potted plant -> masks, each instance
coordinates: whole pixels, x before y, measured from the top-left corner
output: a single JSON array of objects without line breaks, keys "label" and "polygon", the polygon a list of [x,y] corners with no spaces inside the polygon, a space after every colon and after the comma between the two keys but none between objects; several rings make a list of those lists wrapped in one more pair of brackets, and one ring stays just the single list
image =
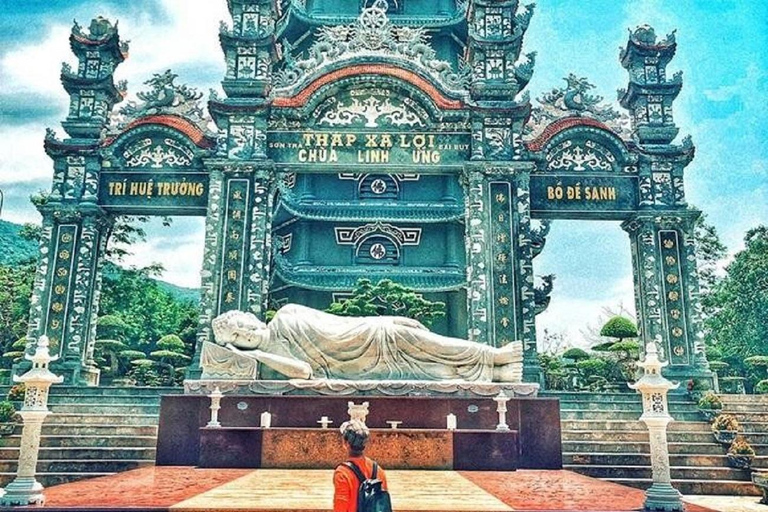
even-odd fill
[{"label": "potted plant", "polygon": [[720,444],[731,444],[737,436],[739,428],[739,424],[734,416],[727,414],[719,414],[714,420],[711,428],[715,438]]},{"label": "potted plant", "polygon": [[699,410],[705,417],[708,421],[712,421],[723,409],[723,404],[720,398],[714,393],[708,390],[699,400],[697,406]]},{"label": "potted plant", "polygon": [[742,437],[738,436],[731,445],[730,449],[727,453],[727,462],[732,467],[740,469],[750,469],[752,461],[755,456],[755,451],[747,441]]},{"label": "potted plant", "polygon": [[0,436],[13,434],[16,426],[16,409],[12,403],[8,400],[0,402]]}]

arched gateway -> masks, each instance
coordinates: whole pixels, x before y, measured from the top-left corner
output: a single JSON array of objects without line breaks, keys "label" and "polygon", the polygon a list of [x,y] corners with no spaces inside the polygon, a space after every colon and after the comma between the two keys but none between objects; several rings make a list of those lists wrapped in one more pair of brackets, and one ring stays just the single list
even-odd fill
[{"label": "arched gateway", "polygon": [[521,58],[521,46],[533,9],[512,0],[381,0],[343,3],[332,0],[227,0],[234,24],[221,27],[220,38],[227,65],[223,99],[212,94],[207,109],[219,130],[211,134],[198,93],[175,83],[171,72],[153,77],[137,103],[112,112],[125,93],[125,85],[113,83],[113,71],[127,57],[127,48],[110,22],[97,18],[86,31],[75,25],[69,42],[80,63],[77,69],[63,68],[62,81],[72,100],[64,128],[70,138],[60,141],[49,132],[44,147],[55,163],[52,194],[40,207],[44,227],[29,330],[30,346],[39,335],[47,334],[60,358],[58,369],[70,383],[96,384],[99,375],[92,359],[104,247],[115,214],[206,216],[200,329],[192,376],[198,371],[200,343],[211,338],[210,319],[231,309],[249,310],[261,316],[265,309],[288,301],[321,308],[350,290],[359,277],[390,278],[447,303],[448,321],[439,330],[498,346],[521,339],[525,347],[525,380],[539,381],[534,316],[546,307],[552,279],[535,288],[533,260],[543,248],[550,219],[620,220],[632,243],[636,303],[643,340],[657,342],[673,379],[710,377],[699,330],[696,261],[692,231],[699,212],[687,207],[682,176],[695,151],[689,139],[673,146],[678,130],[672,118],[672,104],[681,87],[681,76],[667,77],[665,70],[677,47],[672,35],[660,41],[648,26],[633,31],[620,59],[631,78],[619,101],[630,114],[627,120],[590,93],[588,82],[570,75],[566,88],[552,90],[533,109],[524,90],[534,70],[534,53]]}]

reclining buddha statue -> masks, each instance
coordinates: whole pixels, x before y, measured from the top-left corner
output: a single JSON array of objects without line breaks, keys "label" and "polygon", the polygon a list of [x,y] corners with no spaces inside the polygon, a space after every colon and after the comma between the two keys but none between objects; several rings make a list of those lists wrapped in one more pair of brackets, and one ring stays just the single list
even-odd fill
[{"label": "reclining buddha statue", "polygon": [[[482,382],[521,382],[523,351],[521,342],[513,342],[499,348],[475,342],[445,336],[431,332],[419,322],[410,318],[388,316],[372,317],[340,317],[299,305],[289,304],[279,309],[269,324],[263,323],[250,313],[231,311],[213,319],[212,326],[219,352],[225,349],[240,356],[250,358],[288,379],[397,380],[456,380]],[[206,364],[204,352],[202,364]]]}]

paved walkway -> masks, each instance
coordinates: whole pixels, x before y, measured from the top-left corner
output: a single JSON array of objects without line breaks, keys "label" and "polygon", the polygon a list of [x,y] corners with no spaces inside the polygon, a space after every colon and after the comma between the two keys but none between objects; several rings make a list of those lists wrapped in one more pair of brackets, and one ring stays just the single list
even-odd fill
[{"label": "paved walkway", "polygon": [[759,504],[761,498],[758,496],[700,496],[684,496],[686,502],[699,505],[714,510],[721,512],[768,512],[768,505]]},{"label": "paved walkway", "polygon": [[[226,512],[324,512],[330,509],[332,501],[332,470],[222,469],[199,469],[188,467],[147,467],[114,475],[51,487],[46,490],[47,503],[42,510],[52,511],[99,510],[105,512],[125,511],[182,512],[221,511]],[[417,471],[393,470],[387,473],[394,509],[398,512],[500,512],[517,511],[626,512],[642,509],[644,491],[591,478],[567,471],[521,470],[513,472]],[[687,512],[709,512],[716,510],[690,504]],[[24,507],[14,510],[41,510]]]}]

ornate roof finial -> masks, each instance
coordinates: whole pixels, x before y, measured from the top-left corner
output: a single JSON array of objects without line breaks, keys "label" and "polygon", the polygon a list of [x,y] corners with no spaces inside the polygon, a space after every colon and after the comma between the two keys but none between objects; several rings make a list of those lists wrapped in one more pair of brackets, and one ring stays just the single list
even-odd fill
[{"label": "ornate roof finial", "polygon": [[174,82],[178,76],[169,69],[160,74],[154,74],[152,78],[143,83],[149,86],[149,90],[138,92],[137,96],[141,102],[132,101],[125,105],[119,112],[121,117],[112,120],[119,132],[132,121],[144,116],[165,114],[183,117],[197,125],[202,130],[207,132],[208,119],[199,101],[203,95],[194,88],[183,85],[178,85]]}]

